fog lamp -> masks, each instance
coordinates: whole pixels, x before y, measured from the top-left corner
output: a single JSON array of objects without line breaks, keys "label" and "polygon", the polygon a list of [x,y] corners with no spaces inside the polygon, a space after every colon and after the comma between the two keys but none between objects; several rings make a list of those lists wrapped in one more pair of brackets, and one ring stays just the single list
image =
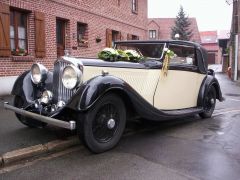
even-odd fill
[{"label": "fog lamp", "polygon": [[47,90],[45,91],[44,91],[41,97],[40,102],[44,104],[48,104],[52,99],[53,95],[51,91]]}]

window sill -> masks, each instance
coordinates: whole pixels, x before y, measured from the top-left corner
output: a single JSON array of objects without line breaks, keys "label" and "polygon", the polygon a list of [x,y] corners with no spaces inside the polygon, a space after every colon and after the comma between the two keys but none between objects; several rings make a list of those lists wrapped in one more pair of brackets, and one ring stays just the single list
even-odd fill
[{"label": "window sill", "polygon": [[11,59],[12,57],[12,61],[33,61],[34,59],[34,57],[32,56],[12,56]]},{"label": "window sill", "polygon": [[138,11],[136,10],[132,10],[132,13],[136,15],[138,14]]}]

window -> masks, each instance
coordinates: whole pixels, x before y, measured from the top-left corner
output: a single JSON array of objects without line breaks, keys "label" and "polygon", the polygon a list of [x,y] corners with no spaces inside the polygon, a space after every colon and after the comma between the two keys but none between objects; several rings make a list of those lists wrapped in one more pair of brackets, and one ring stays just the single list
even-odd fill
[{"label": "window", "polygon": [[27,55],[27,18],[27,14],[20,11],[10,11],[10,39],[11,51],[13,55]]},{"label": "window", "polygon": [[152,39],[156,39],[156,30],[149,30],[149,38]]},{"label": "window", "polygon": [[139,36],[130,34],[127,34],[127,40],[139,40]]},{"label": "window", "polygon": [[106,47],[112,47],[114,46],[114,42],[117,41],[121,40],[121,33],[120,31],[116,31],[111,29],[106,29]]},{"label": "window", "polygon": [[132,40],[139,40],[139,36],[133,35],[132,36]]},{"label": "window", "polygon": [[88,36],[87,29],[88,25],[84,23],[78,23],[77,26],[77,34],[78,46],[88,46]]},{"label": "window", "polygon": [[114,42],[117,41],[121,40],[121,33],[118,31],[114,31],[113,29],[112,34],[112,48],[114,46]]},{"label": "window", "polygon": [[174,52],[175,56],[170,60],[170,64],[181,64],[196,65],[195,60],[195,51],[194,47],[190,46],[178,45],[171,45],[170,44],[169,49]]},{"label": "window", "polygon": [[132,0],[132,11],[133,13],[137,13],[138,9],[137,10],[137,5],[138,1],[137,3],[138,0]]}]

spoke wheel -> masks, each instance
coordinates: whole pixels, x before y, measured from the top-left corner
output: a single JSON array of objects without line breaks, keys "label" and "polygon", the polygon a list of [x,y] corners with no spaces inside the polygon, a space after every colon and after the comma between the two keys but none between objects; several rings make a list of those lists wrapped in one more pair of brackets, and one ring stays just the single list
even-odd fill
[{"label": "spoke wheel", "polygon": [[[25,117],[17,113],[15,113],[16,116],[21,123],[31,128],[42,128],[46,126],[47,124],[33,119]],[[14,99],[14,106],[18,108],[23,108],[25,103],[23,99],[19,96],[15,96]]]},{"label": "spoke wheel", "polygon": [[204,112],[200,113],[199,115],[203,118],[209,118],[211,117],[213,112],[215,108],[216,102],[216,91],[214,87],[212,86],[211,86],[206,95],[204,99],[204,108],[203,106]]},{"label": "spoke wheel", "polygon": [[117,110],[115,105],[110,103],[109,103],[107,104],[106,104],[101,107],[96,115],[96,117],[93,121],[92,129],[94,138],[98,141],[98,142],[103,143],[110,141],[116,132],[117,131],[120,119],[120,117]]},{"label": "spoke wheel", "polygon": [[78,128],[79,135],[83,139],[85,144],[92,152],[96,153],[100,153],[108,150],[114,147],[119,141],[122,135],[125,128],[126,120],[126,112],[124,103],[121,98],[113,94],[108,94],[99,100],[85,115],[80,117],[81,118]]}]

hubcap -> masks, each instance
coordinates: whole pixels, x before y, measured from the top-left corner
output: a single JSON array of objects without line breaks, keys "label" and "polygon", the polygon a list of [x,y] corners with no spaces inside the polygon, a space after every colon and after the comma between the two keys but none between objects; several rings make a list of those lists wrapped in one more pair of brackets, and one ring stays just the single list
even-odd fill
[{"label": "hubcap", "polygon": [[205,107],[204,108],[206,112],[212,112],[214,110],[216,99],[215,101],[216,97],[214,91],[215,90],[210,89],[207,95],[205,101],[205,105],[204,105]]},{"label": "hubcap", "polygon": [[210,101],[211,105],[215,104],[214,103],[214,101],[213,97]]},{"label": "hubcap", "polygon": [[115,126],[115,120],[113,119],[109,119],[107,123],[107,127],[110,129],[113,129]]}]

